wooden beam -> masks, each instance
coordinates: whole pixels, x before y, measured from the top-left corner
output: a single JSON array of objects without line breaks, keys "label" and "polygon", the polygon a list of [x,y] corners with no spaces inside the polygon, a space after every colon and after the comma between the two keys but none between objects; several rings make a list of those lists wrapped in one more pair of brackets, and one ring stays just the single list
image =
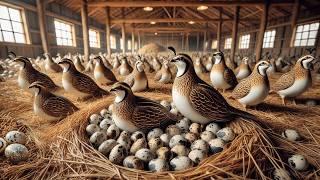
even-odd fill
[{"label": "wooden beam", "polygon": [[262,13],[260,26],[257,40],[256,47],[256,53],[255,51],[256,57],[256,62],[258,62],[261,58],[262,51],[263,45],[264,34],[267,26],[268,18],[269,4],[267,0],[266,3],[263,7]]},{"label": "wooden beam", "polygon": [[291,25],[291,41],[289,45],[290,48],[291,46],[294,42],[294,35],[296,31],[296,26],[299,14],[300,6],[300,0],[295,0],[294,6],[293,7],[293,11],[292,13],[290,25]]},{"label": "wooden beam", "polygon": [[107,52],[109,59],[111,56],[111,45],[110,38],[111,34],[110,31],[111,29],[110,24],[111,26],[110,21],[110,8],[108,7],[106,7],[105,11],[106,9],[106,44]]},{"label": "wooden beam", "polygon": [[148,31],[152,32],[159,31],[176,31],[193,32],[202,32],[210,29],[200,28],[184,27],[146,27],[142,28],[138,27],[140,28],[135,28],[136,30],[143,31]]},{"label": "wooden beam", "polygon": [[43,52],[45,53],[49,53],[49,49],[47,32],[46,27],[45,13],[45,9],[44,0],[38,0],[36,1],[37,5],[37,11],[39,19],[40,34],[42,43]]},{"label": "wooden beam", "polygon": [[[193,21],[197,23],[217,22],[220,21],[220,19],[220,18],[201,18],[203,19],[195,18],[140,18],[133,18],[129,19],[111,19],[111,23],[115,24],[128,23],[128,24],[135,23],[149,23],[152,21],[156,22],[157,23],[172,23],[170,22],[177,23],[185,23],[191,21]],[[245,21],[250,22],[254,21],[257,22],[261,20],[259,19],[250,18],[247,18],[243,19],[239,19],[239,21]],[[225,19],[221,19],[223,21],[227,22],[229,21],[233,21],[233,19],[232,18],[229,18]]]},{"label": "wooden beam", "polygon": [[[122,53],[125,54],[126,50],[126,42],[125,27],[125,23],[122,23],[121,30],[122,28],[122,45],[123,45],[122,49]],[[125,15],[124,14],[124,8],[121,9],[122,13],[122,17],[123,19]]]},{"label": "wooden beam", "polygon": [[238,28],[238,24],[240,8],[241,7],[237,6],[234,9],[234,19],[233,24],[232,35],[231,52],[230,59],[233,63],[234,62],[235,50],[236,50],[237,40]]},{"label": "wooden beam", "polygon": [[84,55],[85,60],[88,61],[89,59],[90,50],[89,43],[89,39],[88,30],[89,32],[88,25],[88,9],[87,2],[86,0],[82,0],[81,7],[81,16],[82,22],[83,38]]},{"label": "wooden beam", "polygon": [[217,28],[217,50],[220,51],[221,37],[222,22],[222,13],[223,9],[221,8],[219,8],[219,18],[220,20],[218,21]]},{"label": "wooden beam", "polygon": [[[202,5],[205,6],[216,6],[214,7],[223,6],[223,7],[230,6],[246,6],[244,7],[252,6],[263,5],[265,1],[252,1],[248,0],[238,1],[225,1],[221,0],[213,1],[208,0],[198,1],[158,1],[152,0],[148,1],[136,0],[135,1],[131,0],[132,1],[126,0],[128,1],[94,1],[89,3],[89,6],[96,7],[107,7],[105,6],[114,7],[143,7],[147,6],[156,7],[197,7]],[[271,3],[276,6],[285,6],[290,5],[294,2],[291,0],[287,0],[277,1],[275,0]]]}]

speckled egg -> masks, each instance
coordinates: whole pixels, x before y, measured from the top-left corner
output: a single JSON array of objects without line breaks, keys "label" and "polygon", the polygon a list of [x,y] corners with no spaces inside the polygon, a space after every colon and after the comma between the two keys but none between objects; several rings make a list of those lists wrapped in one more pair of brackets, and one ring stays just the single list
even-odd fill
[{"label": "speckled egg", "polygon": [[90,142],[94,145],[98,147],[99,146],[106,140],[107,140],[107,138],[106,133],[102,131],[98,131],[91,135],[90,140]]},{"label": "speckled egg", "polygon": [[204,151],[197,149],[193,150],[188,154],[188,156],[195,164],[199,164],[201,161],[207,157],[207,153]]},{"label": "speckled egg", "polygon": [[120,129],[114,124],[112,124],[107,130],[107,136],[110,140],[110,138],[113,139],[117,139],[119,137],[120,133]]},{"label": "speckled egg", "polygon": [[222,128],[218,125],[218,124],[213,122],[213,123],[208,124],[205,129],[207,131],[209,131],[215,134]]},{"label": "speckled egg", "polygon": [[131,136],[131,140],[134,141],[135,141],[142,138],[145,139],[145,134],[144,133],[140,131],[138,131],[134,132]]},{"label": "speckled egg", "polygon": [[105,155],[106,156],[108,156],[111,151],[118,143],[117,144],[116,140],[112,139],[109,139],[105,141],[99,146],[98,151]]},{"label": "speckled egg", "polygon": [[171,113],[177,116],[179,112],[177,108],[173,107],[172,107],[170,111],[170,113]]},{"label": "speckled egg", "polygon": [[127,155],[127,151],[125,147],[123,145],[119,144],[115,146],[111,151],[109,155],[109,158],[110,162],[114,163],[115,164],[121,165],[124,159]]},{"label": "speckled egg", "polygon": [[283,137],[290,141],[296,141],[300,139],[300,135],[299,134],[296,130],[291,129],[287,129],[283,132],[282,133],[282,137]]},{"label": "speckled egg", "polygon": [[7,142],[2,138],[0,138],[0,154],[2,154],[7,146]]},{"label": "speckled egg", "polygon": [[169,144],[169,142],[171,138],[171,136],[166,133],[164,135],[163,133],[160,137],[161,141],[162,141],[164,146],[168,146]]},{"label": "speckled egg", "polygon": [[149,162],[148,167],[150,171],[155,172],[162,172],[167,171],[169,170],[169,166],[166,160],[158,158],[159,159],[153,159]]},{"label": "speckled egg", "polygon": [[191,143],[192,143],[199,138],[198,137],[196,134],[189,132],[185,134],[184,137]]},{"label": "speckled egg", "polygon": [[147,143],[145,139],[143,138],[136,140],[132,145],[130,149],[130,154],[134,154],[139,150],[145,148],[147,148]]},{"label": "speckled egg", "polygon": [[190,143],[181,135],[176,135],[172,137],[169,142],[169,147],[172,148],[176,145],[181,144],[187,146],[185,147],[189,147]]},{"label": "speckled egg", "polygon": [[111,120],[109,119],[104,119],[100,122],[99,126],[101,129],[106,130],[113,124],[115,123]]},{"label": "speckled egg", "polygon": [[156,137],[160,137],[163,133],[163,132],[160,128],[157,128],[153,129],[150,131],[149,132],[147,135],[147,139],[149,140]]},{"label": "speckled egg", "polygon": [[178,156],[174,158],[170,161],[170,164],[173,170],[175,171],[184,170],[192,167],[193,165],[193,164],[190,158],[189,158],[185,156]]},{"label": "speckled egg", "polygon": [[306,159],[303,155],[296,154],[296,155],[291,156],[288,160],[289,165],[294,169],[299,171],[303,171],[307,169],[309,165],[308,161]]},{"label": "speckled egg", "polygon": [[214,154],[223,151],[223,146],[224,148],[225,143],[222,139],[216,138],[217,139],[213,139],[209,141],[210,152]]},{"label": "speckled egg", "polygon": [[7,158],[13,163],[18,163],[18,162],[27,160],[27,159],[29,156],[29,152],[27,148],[23,145],[22,144],[18,144],[14,143],[9,145],[5,148],[5,154],[6,158]]},{"label": "speckled egg", "polygon": [[172,138],[174,135],[178,135],[181,134],[180,128],[175,125],[169,125],[166,129],[166,133],[170,135]]},{"label": "speckled egg", "polygon": [[117,144],[118,143],[124,146],[129,152],[131,144],[132,143],[130,137],[131,136],[121,135],[123,136],[120,135],[117,140]]},{"label": "speckled egg", "polygon": [[225,142],[229,142],[233,140],[235,138],[235,134],[233,130],[229,127],[224,127],[226,128],[223,128],[216,133],[216,136],[221,139],[225,141]]},{"label": "speckled egg", "polygon": [[145,162],[149,162],[150,160],[154,159],[154,155],[149,149],[145,148],[138,150],[135,154],[135,156]]},{"label": "speckled egg", "polygon": [[159,156],[157,157],[165,160],[169,160],[172,159],[173,155],[169,148],[167,147],[163,147],[159,148],[156,152],[156,155]]},{"label": "speckled egg", "polygon": [[282,168],[278,169],[274,169],[276,170],[273,172],[273,179],[276,180],[291,180],[292,178],[290,176],[289,172]]},{"label": "speckled egg", "polygon": [[107,109],[103,109],[100,111],[100,115],[105,118],[109,117],[108,118],[110,117],[110,113]]},{"label": "speckled egg", "polygon": [[194,141],[191,146],[191,150],[196,150],[196,149],[204,151],[204,152],[208,152],[209,148],[209,146],[207,142],[201,139]]},{"label": "speckled egg", "polygon": [[171,153],[172,151],[174,157],[177,156],[187,156],[189,154],[190,150],[186,147],[184,145],[178,144],[179,145],[175,145],[171,150]]},{"label": "speckled egg", "polygon": [[90,136],[96,132],[100,131],[100,129],[98,125],[96,124],[90,124],[86,127],[86,131],[89,136]]},{"label": "speckled egg", "polygon": [[103,117],[98,114],[92,114],[90,117],[90,123],[93,124],[98,124],[102,121]]},{"label": "speckled egg", "polygon": [[129,156],[125,158],[123,162],[123,166],[129,168],[137,169],[142,170],[144,169],[144,162],[138,158],[134,156]]},{"label": "speckled egg", "polygon": [[206,141],[207,142],[208,142],[216,137],[215,136],[211,131],[205,131],[203,132],[202,132],[200,136],[202,140]]},{"label": "speckled egg", "polygon": [[202,125],[197,123],[192,123],[189,128],[189,131],[197,135],[201,135],[200,134],[202,131]]},{"label": "speckled egg", "polygon": [[113,104],[111,104],[110,106],[109,104],[108,111],[111,112],[113,111]]},{"label": "speckled egg", "polygon": [[170,103],[168,101],[164,100],[163,99],[160,103],[161,105],[165,107],[169,112],[171,108],[171,107]]},{"label": "speckled egg", "polygon": [[27,136],[22,132],[16,131],[11,131],[7,133],[5,137],[5,141],[6,140],[8,144],[16,143],[20,144],[24,144],[22,145],[26,144],[27,140]]},{"label": "speckled egg", "polygon": [[152,152],[156,152],[156,150],[163,146],[163,142],[161,141],[160,137],[155,137],[157,138],[153,138],[148,141],[148,144],[149,148]]},{"label": "speckled egg", "polygon": [[179,129],[180,127],[181,132],[187,132],[189,129],[190,123],[188,119],[185,118],[180,120],[176,123],[176,125]]}]

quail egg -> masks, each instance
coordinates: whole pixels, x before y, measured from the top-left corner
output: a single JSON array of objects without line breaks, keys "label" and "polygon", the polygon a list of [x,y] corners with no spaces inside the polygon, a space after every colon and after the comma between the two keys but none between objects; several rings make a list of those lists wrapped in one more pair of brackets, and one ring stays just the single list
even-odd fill
[{"label": "quail egg", "polygon": [[156,152],[156,153],[159,159],[160,158],[166,160],[170,160],[173,156],[173,155],[169,148],[167,147],[163,147],[159,148]]},{"label": "quail egg", "polygon": [[18,163],[18,162],[27,160],[28,156],[29,156],[29,152],[27,148],[23,145],[22,144],[18,144],[14,143],[9,145],[5,148],[5,156],[13,163]]},{"label": "quail egg", "polygon": [[124,159],[123,163],[124,167],[136,169],[143,170],[144,168],[144,162],[138,158],[134,156],[128,156]]},{"label": "quail egg", "polygon": [[98,125],[96,124],[90,124],[86,127],[86,131],[89,136],[90,134],[90,136],[96,132],[100,131],[100,129]]},{"label": "quail egg", "polygon": [[166,129],[166,133],[170,135],[172,137],[175,135],[181,134],[180,129],[181,128],[179,128],[175,125],[169,125]]},{"label": "quail egg", "polygon": [[110,125],[110,126],[107,130],[107,137],[109,138],[116,139],[118,138],[120,133],[120,129],[114,124]]},{"label": "quail egg", "polygon": [[154,128],[156,129],[152,129],[147,135],[147,139],[150,140],[151,138],[160,137],[163,133],[163,131],[159,128]]},{"label": "quail egg", "polygon": [[145,139],[145,134],[144,133],[140,131],[138,131],[134,132],[131,136],[131,140],[134,141],[135,141],[142,138]]},{"label": "quail egg", "polygon": [[98,131],[91,135],[90,140],[91,143],[98,147],[99,146],[106,140],[107,140],[107,138],[106,133],[102,131]]},{"label": "quail egg", "polygon": [[111,104],[110,106],[109,104],[108,111],[112,113],[113,109],[113,104]]},{"label": "quail egg", "polygon": [[184,119],[179,120],[176,124],[177,127],[180,128],[181,132],[187,132],[189,129],[189,124],[190,126],[189,120],[184,118]]},{"label": "quail egg", "polygon": [[164,100],[163,99],[160,103],[161,105],[165,107],[169,112],[171,108],[171,107],[170,103],[168,101]]},{"label": "quail egg", "polygon": [[159,159],[153,159],[149,162],[148,167],[150,171],[155,172],[162,172],[167,171],[169,170],[169,166],[167,162],[166,161],[166,160],[158,158]]},{"label": "quail egg", "polygon": [[116,140],[112,139],[109,139],[105,141],[99,146],[98,151],[105,155],[106,156],[108,156],[111,151],[118,143],[117,144]]},{"label": "quail egg", "polygon": [[205,152],[208,152],[209,146],[207,142],[201,139],[194,141],[191,146],[191,150],[197,150],[195,149],[201,150]]},{"label": "quail egg", "polygon": [[127,150],[130,150],[131,142],[131,141],[130,137],[126,136],[127,135],[122,135],[121,137],[121,134],[117,140],[117,144],[118,143],[124,146],[124,148],[125,146]]},{"label": "quail egg", "polygon": [[169,142],[171,138],[171,136],[166,133],[164,135],[163,133],[160,137],[160,138],[163,143],[163,145],[168,146],[169,144]]},{"label": "quail egg", "polygon": [[105,118],[109,118],[110,116],[110,114],[108,110],[107,109],[103,109],[100,111],[100,115]]},{"label": "quail egg", "polygon": [[220,129],[216,134],[217,137],[225,141],[225,142],[229,142],[233,140],[235,137],[234,131],[229,127],[225,127],[225,128]]},{"label": "quail egg", "polygon": [[132,145],[130,149],[130,153],[133,154],[134,154],[139,150],[143,148],[147,148],[147,143],[145,139],[143,138],[136,140]]},{"label": "quail egg", "polygon": [[156,152],[156,150],[163,146],[163,142],[161,141],[160,137],[155,137],[157,138],[153,138],[148,141],[148,144],[149,148],[152,152]]},{"label": "quail egg", "polygon": [[288,171],[285,170],[285,169],[279,168],[281,169],[275,169],[275,171],[273,173],[273,179],[278,180],[291,180],[291,178],[288,172]]},{"label": "quail egg", "polygon": [[113,124],[114,124],[112,120],[108,119],[104,119],[100,122],[99,126],[101,129],[106,130]]},{"label": "quail egg", "polygon": [[5,137],[5,139],[9,145],[10,144],[15,143],[22,144],[24,145],[27,141],[27,137],[23,132],[15,131],[11,131],[7,133]]},{"label": "quail egg", "polygon": [[185,156],[178,156],[174,158],[170,161],[170,164],[173,170],[177,171],[182,170],[188,169],[189,168],[193,166],[193,163],[192,163],[191,159]]},{"label": "quail egg", "polygon": [[97,114],[92,114],[90,117],[90,123],[93,124],[99,124],[103,118],[99,115]]},{"label": "quail egg", "polygon": [[131,139],[130,137],[130,133],[126,131],[122,131],[119,136],[119,137],[123,137]]},{"label": "quail egg", "polygon": [[214,138],[215,138],[215,135],[210,131],[205,131],[203,132],[202,132],[200,136],[202,140],[206,141],[207,142],[208,142]]},{"label": "quail egg", "polygon": [[154,159],[154,155],[149,149],[145,148],[138,150],[135,154],[135,156],[139,158],[140,159],[145,162],[149,162],[150,160]]},{"label": "quail egg", "polygon": [[198,137],[196,134],[189,132],[185,134],[184,137],[191,143],[192,143],[199,138]]},{"label": "quail egg", "polygon": [[189,131],[197,135],[199,135],[201,133],[202,129],[202,125],[197,123],[192,123],[189,128]]},{"label": "quail egg", "polygon": [[177,116],[179,112],[177,108],[173,107],[172,107],[170,111],[170,113],[171,113]]},{"label": "quail egg", "polygon": [[204,151],[198,149],[194,149],[196,150],[193,150],[189,153],[188,157],[196,164],[198,164],[204,159],[207,157],[207,153]]},{"label": "quail egg", "polygon": [[300,139],[300,136],[296,130],[291,129],[287,129],[283,132],[282,133],[282,137],[283,137],[290,141],[296,141]]},{"label": "quail egg", "polygon": [[113,164],[121,165],[124,159],[127,155],[127,151],[125,147],[123,145],[119,144],[115,146],[111,151],[109,155],[109,158],[110,162],[115,163]]},{"label": "quail egg", "polygon": [[309,165],[309,164],[305,157],[301,155],[298,154],[296,155],[291,156],[288,160],[289,165],[294,169],[299,171],[303,171],[307,169]]},{"label": "quail egg", "polygon": [[172,152],[174,156],[187,156],[189,154],[190,150],[186,147],[184,145],[179,144],[175,145],[171,150],[171,152]]},{"label": "quail egg", "polygon": [[181,144],[187,146],[185,147],[189,147],[190,143],[181,135],[176,135],[172,137],[169,142],[169,147],[172,148],[176,145]]},{"label": "quail egg", "polygon": [[7,142],[2,138],[0,138],[0,153],[1,155],[4,151],[7,145]]},{"label": "quail egg", "polygon": [[217,139],[213,139],[209,141],[209,145],[211,153],[216,154],[214,153],[218,153],[222,151],[223,151],[223,146],[224,148],[225,143],[222,139],[216,138]]},{"label": "quail egg", "polygon": [[211,133],[216,134],[221,128],[218,124],[213,122],[214,123],[211,123],[207,125],[205,130],[208,131],[213,132]]}]

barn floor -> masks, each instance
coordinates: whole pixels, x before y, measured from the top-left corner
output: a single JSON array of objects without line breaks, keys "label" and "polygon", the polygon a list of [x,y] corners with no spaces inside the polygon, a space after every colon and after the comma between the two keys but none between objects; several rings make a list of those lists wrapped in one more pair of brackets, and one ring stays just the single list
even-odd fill
[{"label": "barn floor", "polygon": [[[84,133],[83,127],[86,125],[86,120],[91,113],[96,112],[107,106],[112,102],[113,98],[107,97],[102,99],[83,101],[85,102],[76,101],[76,98],[69,94],[63,94],[79,107],[80,111],[56,124],[49,124],[33,115],[32,106],[32,96],[29,94],[20,90],[17,85],[16,80],[10,80],[0,84],[0,137],[4,137],[7,131],[19,129],[27,133],[29,137],[29,141],[27,146],[32,154],[28,161],[17,165],[10,164],[3,156],[0,156],[0,179],[6,178],[16,178],[20,177],[29,178],[43,178],[90,177],[112,177],[116,178],[127,177],[150,177],[146,174],[138,173],[127,175],[121,175],[123,169],[119,167],[105,167],[102,165],[97,167],[104,169],[104,173],[100,170],[93,170],[86,167],[91,164],[86,161],[85,165],[76,166],[75,157],[84,156],[85,158],[88,154],[80,154],[71,147],[74,146],[85,148],[86,144],[80,144],[71,143],[70,147],[63,146],[56,142],[67,141],[73,138],[77,138],[74,133],[79,134]],[[272,141],[279,150],[289,154],[297,152],[304,154],[312,165],[312,169],[304,173],[294,174],[295,177],[306,177],[314,179],[316,175],[314,174],[320,166],[320,90],[320,79],[318,74],[318,79],[314,78],[314,85],[308,91],[298,98],[297,102],[297,106],[290,104],[286,106],[281,105],[281,99],[275,94],[269,95],[265,102],[255,108],[248,110],[252,113],[265,120],[265,124],[270,125],[274,132],[279,134],[285,129],[290,128],[298,130],[305,140],[293,144],[287,143],[281,144],[282,140],[276,141]],[[153,79],[154,74],[148,74],[150,90],[148,92],[136,93],[156,100],[171,100],[171,88],[172,84],[165,85],[154,82]],[[49,76],[59,85],[61,85],[61,74],[50,74]],[[311,107],[303,104],[310,99],[316,100],[318,105]],[[242,108],[239,103],[231,99],[227,99],[229,103],[239,108]],[[182,177],[182,173],[174,174],[169,173],[170,178],[175,178]],[[271,86],[280,74],[276,74],[271,77]],[[107,162],[100,160],[101,162],[92,162],[92,166],[96,166]],[[205,74],[202,78],[209,83],[209,75]],[[183,175],[191,177],[194,175],[189,171]],[[267,175],[269,171],[267,167],[262,167]],[[226,92],[223,97],[228,97],[231,92]],[[245,172],[231,172],[240,175]],[[250,176],[255,176],[253,172]],[[163,173],[160,177],[164,177]]]}]

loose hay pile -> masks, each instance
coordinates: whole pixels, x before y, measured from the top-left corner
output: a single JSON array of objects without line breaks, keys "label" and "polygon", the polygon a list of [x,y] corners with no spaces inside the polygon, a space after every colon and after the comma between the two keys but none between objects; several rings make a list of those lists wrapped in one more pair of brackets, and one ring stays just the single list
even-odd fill
[{"label": "loose hay pile", "polygon": [[158,44],[154,43],[150,43],[150,44],[145,45],[141,48],[138,51],[139,54],[157,54],[161,52],[166,51],[166,50],[167,49],[162,46]]},{"label": "loose hay pile", "polygon": [[[27,161],[14,166],[0,156],[0,179],[30,178],[34,179],[47,178],[57,179],[66,178],[116,178],[131,179],[135,178],[184,179],[190,179],[211,177],[218,179],[226,178],[233,179],[239,179],[252,178],[267,179],[271,177],[275,168],[286,168],[295,179],[314,179],[319,176],[320,160],[320,107],[295,106],[281,107],[279,98],[274,95],[268,97],[267,101],[252,112],[263,120],[259,123],[271,129],[264,129],[256,123],[240,119],[227,124],[233,129],[237,136],[222,152],[209,157],[197,166],[183,171],[156,173],[131,169],[112,164],[100,153],[90,145],[85,130],[90,115],[98,112],[113,102],[113,96],[93,101],[75,103],[81,110],[56,124],[47,124],[33,115],[32,109],[31,96],[18,90],[15,82],[9,80],[0,86],[0,111],[1,117],[0,136],[4,136],[5,132],[12,130],[19,130],[25,132],[29,137],[27,144],[32,155]],[[170,100],[170,85],[161,86],[151,81],[150,85],[151,91],[137,94],[156,100]],[[306,157],[311,166],[304,172],[298,172],[291,169],[288,165],[287,160],[293,154],[300,154]],[[281,137],[281,132],[288,128],[296,129],[302,137],[302,141],[294,142],[288,141]],[[311,97],[319,97],[319,83],[304,96]],[[53,79],[57,82],[61,81],[60,76],[54,75]],[[240,106],[235,101],[229,101],[233,106]],[[75,97],[65,95],[74,101]]]}]

